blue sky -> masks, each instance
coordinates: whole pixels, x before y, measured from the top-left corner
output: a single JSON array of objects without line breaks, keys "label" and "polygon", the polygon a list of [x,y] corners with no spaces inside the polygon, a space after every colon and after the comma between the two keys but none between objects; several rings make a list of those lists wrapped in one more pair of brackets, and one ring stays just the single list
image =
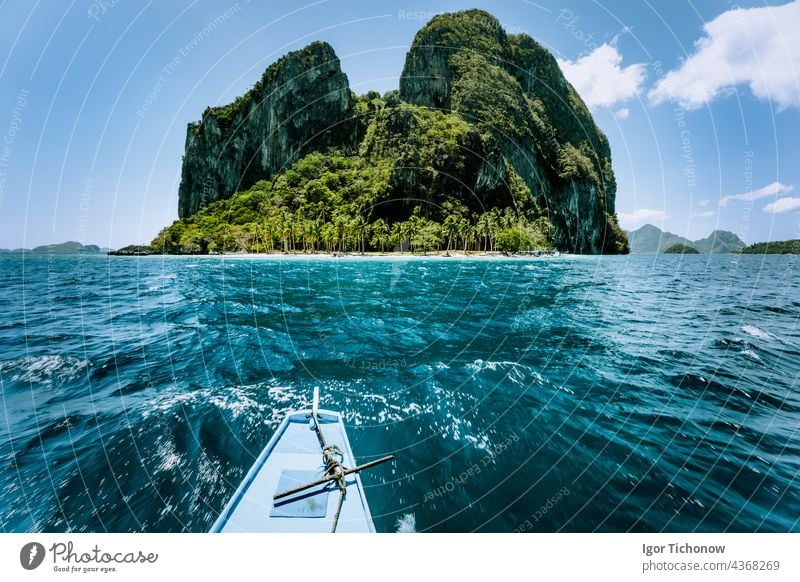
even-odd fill
[{"label": "blue sky", "polygon": [[624,225],[631,228],[648,222],[693,239],[720,228],[737,232],[746,242],[800,238],[800,44],[794,37],[800,28],[800,1],[603,2],[566,0],[446,1],[255,1],[135,2],[131,0],[16,2],[0,0],[0,247],[17,247],[72,240],[114,247],[148,241],[177,216],[177,195],[186,124],[199,118],[206,106],[225,104],[249,88],[273,60],[318,38],[333,45],[355,92],[396,89],[406,51],[416,31],[437,12],[479,7],[492,11],[509,32],[527,32],[554,53],[610,139],[618,183],[617,210]]}]

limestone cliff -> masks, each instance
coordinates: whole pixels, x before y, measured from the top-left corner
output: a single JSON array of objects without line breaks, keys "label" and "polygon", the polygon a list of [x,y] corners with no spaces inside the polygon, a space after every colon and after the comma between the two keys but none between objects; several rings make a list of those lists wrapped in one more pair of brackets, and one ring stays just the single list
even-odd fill
[{"label": "limestone cliff", "polygon": [[305,153],[347,143],[353,139],[352,114],[353,101],[346,76],[341,70],[339,61],[332,48],[326,43],[316,42],[301,50],[289,53],[268,68],[260,80],[253,88],[228,106],[206,109],[200,122],[189,124],[179,194],[179,217],[187,217],[213,201],[225,198],[281,171]]},{"label": "limestone cliff", "polygon": [[[528,35],[507,35],[495,18],[481,9],[435,16],[419,31],[408,54],[400,82],[400,99],[410,103],[458,113],[491,139],[483,139],[488,153],[497,150],[529,187],[553,226],[554,241],[559,248],[579,253],[610,253],[627,252],[627,239],[617,223],[614,207],[616,189],[608,141],[595,124],[586,106],[561,72],[553,56]],[[486,167],[494,169],[493,175],[481,176],[477,185],[505,180],[503,165],[490,158]]]}]

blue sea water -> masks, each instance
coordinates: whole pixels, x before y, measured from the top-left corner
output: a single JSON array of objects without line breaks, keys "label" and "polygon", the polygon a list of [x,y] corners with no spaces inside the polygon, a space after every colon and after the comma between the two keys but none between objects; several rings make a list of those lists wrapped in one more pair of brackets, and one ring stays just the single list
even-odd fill
[{"label": "blue sea water", "polygon": [[206,531],[287,411],[308,405],[313,386],[320,386],[323,406],[343,412],[358,462],[393,453],[398,459],[362,475],[378,531],[394,531],[412,516],[419,531],[800,531],[800,282],[797,259],[783,256],[679,255],[539,259],[142,257],[0,255],[0,531]]}]

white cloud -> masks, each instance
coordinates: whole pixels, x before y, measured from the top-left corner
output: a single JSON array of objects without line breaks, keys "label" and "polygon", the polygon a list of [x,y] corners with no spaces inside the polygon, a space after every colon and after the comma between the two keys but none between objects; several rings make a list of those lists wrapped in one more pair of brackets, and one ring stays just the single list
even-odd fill
[{"label": "white cloud", "polygon": [[710,199],[704,198],[699,201],[698,204],[699,207],[707,207],[710,205],[711,201]]},{"label": "white cloud", "polygon": [[735,201],[752,201],[771,196],[777,196],[790,193],[794,190],[794,186],[790,185],[785,185],[778,181],[759,189],[735,195],[728,195],[720,199],[719,204],[722,208],[728,206]]},{"label": "white cloud", "polygon": [[782,109],[792,106],[800,107],[800,43],[796,38],[800,25],[800,0],[796,0],[782,6],[772,7],[767,6],[745,9],[738,8],[726,11],[703,26],[705,35],[695,43],[695,51],[676,69],[666,74],[648,94],[654,105],[668,100],[677,102],[686,109],[694,109],[712,101],[716,97],[733,92],[737,85],[747,84],[758,99],[774,101]]},{"label": "white cloud", "polygon": [[785,198],[781,198],[767,205],[763,209],[764,213],[775,214],[787,213],[793,211],[800,210],[800,198],[792,197]]},{"label": "white cloud", "polygon": [[669,214],[663,210],[647,209],[638,209],[630,213],[618,212],[618,218],[619,222],[622,227],[628,229],[635,228],[645,223],[655,221],[662,221],[670,218]]},{"label": "white cloud", "polygon": [[610,107],[636,96],[645,80],[646,72],[646,64],[635,64],[625,67],[621,66],[622,56],[615,45],[605,43],[588,54],[579,58],[575,62],[559,59],[558,63],[568,81],[572,84],[589,107],[605,106]]},{"label": "white cloud", "polygon": [[628,118],[630,114],[630,110],[626,107],[622,107],[616,111],[614,115],[619,119],[624,120]]},{"label": "white cloud", "polygon": [[704,211],[702,212],[694,212],[690,214],[690,218],[710,218],[716,215],[716,211]]}]

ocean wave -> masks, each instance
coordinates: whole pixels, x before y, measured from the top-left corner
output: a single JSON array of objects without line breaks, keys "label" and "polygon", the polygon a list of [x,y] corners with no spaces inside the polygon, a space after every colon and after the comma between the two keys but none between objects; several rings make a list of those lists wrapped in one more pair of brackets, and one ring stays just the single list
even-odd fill
[{"label": "ocean wave", "polygon": [[154,415],[162,415],[175,412],[181,408],[190,407],[212,407],[230,413],[231,418],[237,418],[243,415],[263,413],[268,407],[268,403],[258,401],[254,396],[254,392],[263,392],[270,394],[262,385],[258,384],[250,386],[242,386],[206,388],[197,389],[192,391],[182,391],[170,390],[159,393],[144,404],[142,408],[142,416],[146,419]]},{"label": "ocean wave", "polygon": [[756,327],[751,325],[745,325],[740,329],[747,334],[753,337],[764,340],[773,339],[775,336]]},{"label": "ocean wave", "polygon": [[53,387],[73,381],[84,375],[93,364],[89,361],[69,356],[55,355],[45,355],[43,356],[33,356],[12,360],[0,362],[0,374],[6,376],[8,380],[15,382],[27,382],[45,385]]},{"label": "ocean wave", "polygon": [[486,361],[481,359],[477,359],[473,362],[466,365],[467,369],[473,370],[476,375],[484,371],[499,372],[504,373],[504,378],[515,384],[527,386],[531,384],[544,385],[546,382],[543,376],[537,371],[526,365],[511,361]]}]

